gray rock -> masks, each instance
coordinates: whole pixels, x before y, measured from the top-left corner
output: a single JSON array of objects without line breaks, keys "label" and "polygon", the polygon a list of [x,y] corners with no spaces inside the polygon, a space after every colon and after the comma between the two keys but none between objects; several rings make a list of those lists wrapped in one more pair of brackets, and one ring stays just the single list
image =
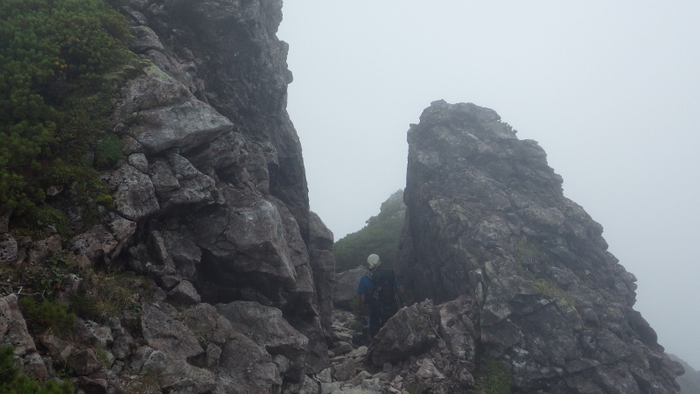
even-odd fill
[{"label": "gray rock", "polygon": [[334,307],[341,308],[352,311],[353,301],[357,301],[357,290],[360,278],[364,275],[366,269],[362,267],[358,267],[353,269],[337,274],[335,280],[335,290],[333,296]]},{"label": "gray rock", "polygon": [[[159,68],[153,65],[147,65],[140,76],[130,80],[123,89],[125,97],[118,107],[115,112],[115,118],[117,121],[127,125],[133,122],[135,117],[139,111],[183,103],[194,98],[192,94],[187,87],[175,79]],[[139,147],[143,147],[139,142]]]},{"label": "gray rock", "polygon": [[281,387],[282,379],[276,365],[271,361],[271,357],[265,350],[243,335],[236,333],[223,347],[219,367],[219,388],[225,392],[249,392],[254,393],[273,392]]},{"label": "gray rock", "polygon": [[149,177],[128,164],[124,164],[118,169],[107,176],[107,181],[113,194],[117,212],[125,218],[134,221],[154,213],[160,208],[155,195],[155,189]]},{"label": "gray rock", "polygon": [[243,273],[258,273],[269,278],[271,287],[276,288],[292,288],[296,286],[297,277],[295,268],[298,258],[305,258],[296,255],[285,237],[285,225],[279,211],[275,205],[259,196],[249,192],[223,188],[228,207],[217,208],[207,215],[196,218],[194,233],[198,246],[209,251],[212,256],[212,264],[218,268],[216,280],[223,284],[232,283]]},{"label": "gray rock", "polygon": [[181,359],[176,361],[170,361],[167,366],[167,369],[158,376],[159,385],[163,391],[175,393],[205,393],[212,392],[216,386],[216,376],[209,370],[193,366]]},{"label": "gray rock", "polygon": [[143,310],[142,325],[143,336],[149,346],[166,354],[170,360],[183,360],[203,354],[204,350],[200,345],[198,340],[194,334],[184,323],[163,311],[157,304],[145,303],[142,307]]},{"label": "gray rock", "polygon": [[214,343],[208,343],[206,350],[206,355],[205,364],[207,368],[211,369],[217,367],[219,363],[222,352],[222,349]]},{"label": "gray rock", "polygon": [[166,197],[173,191],[179,188],[180,185],[170,164],[167,160],[161,159],[157,159],[149,166],[149,175],[153,183],[157,195],[160,195]]},{"label": "gray rock", "polygon": [[135,168],[144,174],[148,174],[149,170],[149,164],[146,156],[142,153],[134,153],[128,156],[128,163]]},{"label": "gray rock", "polygon": [[438,338],[432,327],[437,327],[435,309],[429,300],[400,309],[380,330],[374,338],[370,350],[369,357],[376,366],[383,366],[385,362],[394,363],[404,360],[412,355],[417,355],[428,349]]},{"label": "gray rock", "polygon": [[129,365],[132,370],[136,371],[140,371],[149,356],[153,353],[154,349],[148,346],[142,346],[137,348],[133,355],[131,359],[130,365]]},{"label": "gray rock", "polygon": [[327,333],[331,333],[331,318],[334,305],[335,281],[336,276],[335,271],[335,259],[332,252],[333,238],[333,234],[325,225],[320,218],[314,212],[310,212],[309,225],[309,241],[308,246],[309,256],[309,260],[313,275],[314,283],[315,295],[321,319],[321,325]]},{"label": "gray rock", "polygon": [[125,16],[129,19],[130,25],[148,25],[148,20],[143,13],[133,9],[127,5],[121,9]]},{"label": "gray rock", "polygon": [[177,276],[173,275],[165,275],[163,276],[162,276],[157,279],[157,283],[166,291],[170,291],[174,289],[181,281],[181,278]]},{"label": "gray rock", "polygon": [[11,234],[7,233],[0,233],[0,263],[10,262],[16,260],[18,256],[18,245],[16,240]]},{"label": "gray rock", "polygon": [[340,382],[332,382],[330,383],[320,383],[320,393],[323,394],[328,394],[340,392],[338,391],[341,390],[342,383]]},{"label": "gray rock", "polygon": [[217,345],[221,346],[236,335],[230,321],[226,318],[218,313],[216,308],[209,304],[201,303],[183,311],[182,314],[184,320],[190,329],[196,333],[196,335],[206,339]]},{"label": "gray rock", "polygon": [[[217,311],[231,322],[233,329],[245,335],[273,355],[279,354],[291,361],[292,367],[288,373],[298,374],[303,372],[307,354],[306,349],[309,343],[309,339],[297,331],[282,317],[282,312],[276,308],[263,306],[255,302],[238,301],[227,304],[216,304]],[[301,379],[300,375],[297,380]]]},{"label": "gray rock", "polygon": [[23,359],[25,356],[36,352],[36,347],[33,339],[28,331],[26,322],[19,308],[17,295],[11,294],[4,297],[0,298],[0,345],[12,345],[14,348],[14,354]]},{"label": "gray rock", "polygon": [[272,358],[273,364],[274,362],[277,366],[281,374],[285,374],[289,369],[291,364],[289,359],[288,359],[284,356],[280,354],[275,354]]},{"label": "gray rock", "polygon": [[[91,266],[106,257],[109,258],[114,250],[118,248],[119,242],[109,230],[103,225],[99,224],[94,226],[89,230],[74,237],[70,242],[70,249],[74,256],[84,256]],[[134,224],[133,229],[135,231],[135,222],[128,221]]]},{"label": "gray rock", "polygon": [[109,231],[114,237],[118,243],[116,247],[105,252],[108,258],[108,262],[122,251],[125,246],[131,243],[133,235],[135,234],[137,226],[136,222],[126,219],[112,212],[110,212],[104,215],[103,220]]},{"label": "gray rock", "polygon": [[162,231],[163,239],[167,254],[164,258],[171,259],[178,273],[188,280],[196,280],[197,276],[197,266],[201,261],[202,252],[196,245],[192,239],[192,234],[184,230],[178,231]]},{"label": "gray rock", "polygon": [[136,116],[134,125],[125,132],[139,142],[147,152],[152,154],[176,147],[186,151],[216,137],[216,136],[233,128],[232,123],[226,118],[222,116],[210,106],[200,101],[193,100],[182,103],[149,109],[141,110]]},{"label": "gray rock", "polygon": [[298,394],[320,394],[320,383],[314,379],[308,376],[306,376],[303,381],[299,390]]},{"label": "gray rock", "polygon": [[73,352],[73,347],[72,345],[53,335],[43,335],[38,337],[39,342],[43,348],[47,350],[51,356],[53,360],[59,363],[65,363]]},{"label": "gray rock", "polygon": [[478,307],[474,300],[464,296],[462,296],[453,301],[438,306],[438,310],[440,322],[439,327],[439,334],[454,357],[459,360],[466,360],[473,363],[476,358],[476,328],[474,324],[479,318],[475,315]]},{"label": "gray rock", "polygon": [[182,280],[179,284],[168,293],[168,297],[173,301],[177,303],[189,305],[198,303],[201,301],[201,297],[195,288],[192,283],[186,280]]},{"label": "gray rock", "polygon": [[139,11],[144,11],[150,4],[150,0],[129,0],[128,3],[130,6]]},{"label": "gray rock", "polygon": [[49,376],[46,363],[39,353],[34,352],[26,355],[23,359],[20,368],[21,372],[29,377],[29,378],[37,380],[46,380]]},{"label": "gray rock", "polygon": [[42,240],[38,241],[32,243],[29,250],[28,257],[29,261],[33,263],[41,263],[45,261],[51,254],[57,251],[62,249],[61,236],[57,234],[54,234],[47,238]]},{"label": "gray rock", "polygon": [[[203,203],[211,203],[219,201],[219,192],[215,185],[214,179],[202,173],[198,170],[182,156],[173,153],[169,155],[169,159],[177,187],[166,192],[162,191],[162,187],[156,189],[161,203],[166,209],[176,205]],[[168,178],[171,183],[173,178]]]},{"label": "gray rock", "polygon": [[354,359],[348,359],[337,367],[334,372],[334,376],[336,380],[341,381],[349,380],[356,375],[356,365]]},{"label": "gray rock", "polygon": [[134,342],[130,335],[120,335],[115,338],[111,348],[111,350],[115,357],[120,360],[125,360],[131,355],[133,350],[135,346]]},{"label": "gray rock", "polygon": [[86,393],[95,394],[107,394],[109,389],[109,384],[107,379],[99,378],[94,378],[85,376],[81,376],[78,381],[80,389]]},{"label": "gray rock", "polygon": [[147,26],[131,26],[130,31],[135,38],[129,45],[129,49],[136,53],[142,54],[150,50],[164,51],[163,45],[155,32]]},{"label": "gray rock", "polygon": [[85,320],[78,317],[73,331],[73,335],[76,341],[87,346],[93,346],[105,349],[113,343],[113,339],[110,328],[90,320]]},{"label": "gray rock", "polygon": [[333,348],[333,352],[337,355],[343,355],[349,353],[353,350],[353,345],[347,342],[340,341],[337,345],[337,346]]},{"label": "gray rock", "polygon": [[359,386],[365,388],[364,381],[371,378],[372,376],[370,373],[364,370],[361,370],[358,374],[351,379],[352,380],[347,381],[347,384],[353,386]]},{"label": "gray rock", "polygon": [[362,389],[369,392],[377,392],[382,393],[384,390],[384,385],[381,381],[381,380],[377,378],[372,378],[374,379],[364,379],[361,384]]},{"label": "gray rock", "polygon": [[94,350],[90,348],[79,352],[73,355],[69,360],[71,368],[72,368],[78,376],[86,376],[98,371],[104,366]]},{"label": "gray rock", "polygon": [[162,352],[157,350],[153,350],[144,361],[140,371],[142,373],[150,375],[157,375],[164,371],[168,365],[168,361],[167,356]]}]

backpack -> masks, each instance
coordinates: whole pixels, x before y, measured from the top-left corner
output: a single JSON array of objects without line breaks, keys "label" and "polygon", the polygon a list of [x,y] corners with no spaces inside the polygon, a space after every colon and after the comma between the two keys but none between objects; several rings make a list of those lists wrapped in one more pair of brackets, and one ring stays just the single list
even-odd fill
[{"label": "backpack", "polygon": [[383,316],[392,316],[398,309],[396,296],[395,275],[392,269],[379,269],[372,273],[371,277],[373,288],[373,292],[369,302],[375,305]]}]

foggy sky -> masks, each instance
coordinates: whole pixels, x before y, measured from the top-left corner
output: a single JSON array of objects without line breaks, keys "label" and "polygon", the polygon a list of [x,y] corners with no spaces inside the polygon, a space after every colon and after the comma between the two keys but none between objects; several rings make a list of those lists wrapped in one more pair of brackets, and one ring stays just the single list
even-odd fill
[{"label": "foggy sky", "polygon": [[405,133],[431,101],[470,102],[493,109],[517,131],[519,139],[534,139],[547,151],[549,165],[564,178],[564,195],[578,203],[605,229],[603,235],[621,264],[638,278],[636,307],[658,333],[661,345],[699,370],[700,366],[700,176],[700,1],[613,1],[559,2],[380,0],[285,0],[284,20],[277,35],[290,44],[288,63],[295,79],[289,88],[288,110],[302,142],[312,210],[319,214],[338,239],[363,227],[366,220],[379,212],[379,206],[393,192],[405,186],[407,147]]}]

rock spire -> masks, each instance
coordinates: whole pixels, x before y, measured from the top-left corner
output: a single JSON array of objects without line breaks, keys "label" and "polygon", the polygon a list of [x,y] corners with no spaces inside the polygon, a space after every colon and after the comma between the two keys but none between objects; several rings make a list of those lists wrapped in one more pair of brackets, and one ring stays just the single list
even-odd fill
[{"label": "rock spire", "polygon": [[[545,151],[534,140],[518,140],[515,131],[492,110],[471,104],[436,101],[422,113],[419,124],[412,125],[408,133],[409,151],[405,202],[408,208],[398,264],[400,275],[417,300],[429,298],[436,304],[459,299],[459,305],[474,305],[464,309],[462,321],[473,323],[463,336],[465,344],[474,342],[471,361],[469,351],[453,355],[468,362],[488,359],[504,363],[512,375],[513,392],[668,393],[678,390],[675,378],[683,369],[671,361],[657,342],[656,333],[633,306],[635,302],[635,279],[607,249],[601,227],[579,205],[563,196],[561,178],[547,164]],[[380,360],[387,355],[378,352],[374,357]]]}]

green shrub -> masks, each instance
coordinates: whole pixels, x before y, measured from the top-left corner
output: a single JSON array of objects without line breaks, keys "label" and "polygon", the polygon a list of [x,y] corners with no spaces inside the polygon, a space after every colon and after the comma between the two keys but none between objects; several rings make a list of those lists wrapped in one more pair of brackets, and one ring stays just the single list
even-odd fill
[{"label": "green shrub", "polygon": [[[42,205],[33,209],[21,218],[20,222],[24,228],[37,231],[45,229],[48,226],[54,226],[59,233],[64,233],[67,231],[68,221],[66,214],[60,210],[48,205]],[[39,233],[35,233],[34,237],[43,238]]]},{"label": "green shrub", "polygon": [[20,299],[20,306],[25,319],[29,321],[28,327],[35,333],[40,333],[50,329],[58,334],[65,333],[71,330],[75,324],[76,318],[75,314],[69,311],[69,305],[59,301],[52,301],[45,299],[39,303],[32,297],[24,297]]},{"label": "green shrub", "polygon": [[333,247],[333,251],[336,262],[336,272],[342,272],[357,267],[365,263],[367,256],[373,253],[379,255],[382,261],[382,267],[393,268],[397,253],[404,221],[405,207],[402,202],[403,193],[400,189],[381,205],[379,214],[370,218],[364,228],[357,232],[350,234],[336,242]]},{"label": "green shrub", "polygon": [[[130,37],[124,17],[102,0],[3,0],[0,4],[0,75],[0,208],[17,216],[31,214],[35,207],[42,206],[45,200],[45,187],[55,185],[44,175],[62,166],[81,166],[86,155],[97,157],[97,163],[90,162],[87,167],[97,164],[97,168],[112,165],[117,157],[107,118],[114,104],[117,81],[106,83],[102,75],[120,66],[128,57],[124,43]],[[70,189],[74,184],[60,184]],[[103,194],[101,189],[92,194]]]},{"label": "green shrub", "polygon": [[0,394],[73,394],[73,388],[70,382],[57,383],[51,381],[46,383],[43,387],[36,381],[24,375],[19,374],[18,369],[13,360],[13,346],[0,348]]},{"label": "green shrub", "polygon": [[17,368],[14,363],[13,358],[13,349],[11,346],[7,346],[0,349],[0,394],[2,391],[3,383],[7,382],[11,382],[15,380],[19,374]]},{"label": "green shrub", "polygon": [[80,268],[67,260],[67,250],[61,250],[52,253],[50,257],[45,261],[41,263],[29,264],[22,265],[21,269],[14,271],[18,276],[17,280],[22,283],[25,283],[28,289],[37,294],[41,294],[42,297],[50,300],[54,298],[57,292],[61,291],[64,280],[71,274],[79,273]]}]

